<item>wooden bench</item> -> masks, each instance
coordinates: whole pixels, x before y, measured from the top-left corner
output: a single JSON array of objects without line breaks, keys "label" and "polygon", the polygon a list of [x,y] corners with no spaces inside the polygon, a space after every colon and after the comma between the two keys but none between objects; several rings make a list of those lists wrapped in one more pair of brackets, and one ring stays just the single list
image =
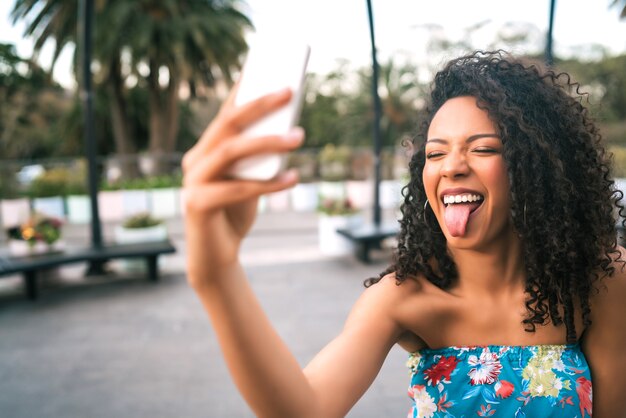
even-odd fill
[{"label": "wooden bench", "polygon": [[158,281],[158,267],[157,263],[159,255],[175,253],[176,249],[168,239],[164,241],[129,244],[106,244],[99,248],[69,248],[62,251],[24,256],[0,255],[0,277],[18,273],[22,275],[27,297],[32,300],[36,299],[38,295],[37,282],[38,272],[50,268],[62,265],[82,262],[103,263],[112,259],[127,258],[144,258],[146,262],[148,279],[152,281]]},{"label": "wooden bench", "polygon": [[380,249],[382,241],[389,238],[394,237],[399,233],[399,227],[398,223],[377,225],[373,224],[364,224],[354,228],[337,229],[337,233],[345,237],[355,243],[356,247],[355,256],[364,263],[370,263],[369,251],[373,249]]}]

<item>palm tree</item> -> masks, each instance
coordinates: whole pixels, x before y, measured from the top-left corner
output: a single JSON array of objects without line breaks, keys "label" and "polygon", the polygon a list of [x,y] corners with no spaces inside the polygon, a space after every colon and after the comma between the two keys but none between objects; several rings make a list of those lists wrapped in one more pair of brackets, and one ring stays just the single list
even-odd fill
[{"label": "palm tree", "polygon": [[14,45],[0,43],[0,104],[0,158],[15,158],[19,159],[37,157],[58,149],[53,133],[62,114],[68,103],[61,93],[60,87],[51,81],[44,70],[31,59],[25,59],[17,55]]},{"label": "palm tree", "polygon": [[626,18],[626,0],[612,0],[610,7],[612,8],[614,7],[621,8],[620,16],[620,20]]},{"label": "palm tree", "polygon": [[[231,82],[233,72],[239,68],[241,54],[246,50],[245,29],[252,28],[251,22],[237,7],[238,1],[160,0],[144,0],[129,2],[125,0],[110,0],[99,16],[100,21],[109,23],[107,31],[96,30],[96,56],[108,64],[110,82],[118,87],[116,94],[120,95],[122,61],[126,54],[132,73],[140,77],[148,90],[150,114],[149,129],[149,152],[159,160],[163,154],[174,151],[179,127],[179,92],[185,84],[194,96],[200,87],[214,87],[216,80],[221,79]],[[111,31],[124,34],[123,40],[110,36]]]},{"label": "palm tree", "polygon": [[[78,0],[16,0],[11,13],[14,23],[20,19],[27,20],[27,25],[24,36],[33,38],[34,43],[33,55],[36,57],[47,40],[54,40],[54,48],[50,72],[51,74],[60,53],[66,45],[77,44]],[[116,153],[122,158],[122,175],[131,177],[135,176],[137,172],[136,164],[132,164],[130,156],[136,152],[130,126],[131,122],[127,116],[125,100],[123,96],[123,89],[124,80],[121,75],[111,72],[111,76],[104,80],[104,86],[111,98],[110,108]],[[100,56],[106,56],[109,60],[108,66],[115,66],[116,59],[113,54],[106,55],[100,54]],[[98,1],[96,6],[100,13],[108,2]],[[80,126],[80,118],[76,118],[71,115],[67,118]],[[117,42],[123,39],[118,36],[112,36],[107,36]],[[74,54],[74,62],[77,62],[76,48]],[[75,130],[73,126],[70,130]]]},{"label": "palm tree", "polygon": [[383,115],[381,126],[386,145],[395,145],[414,129],[417,122],[417,106],[416,102],[419,98],[424,96],[418,78],[418,68],[411,63],[398,64],[389,58],[389,61],[381,65],[380,74]]},{"label": "palm tree", "polygon": [[[240,0],[103,0],[96,2],[96,17],[94,39],[94,59],[99,63],[100,71],[96,79],[105,86],[110,97],[111,115],[117,152],[123,155],[134,152],[132,136],[132,122],[127,119],[127,98],[129,77],[135,77],[149,93],[149,151],[157,156],[174,151],[179,127],[179,91],[186,84],[193,95],[204,88],[212,89],[218,80],[232,81],[232,75],[239,67],[241,54],[246,51],[245,31],[252,28],[252,23],[240,9]],[[76,40],[77,0],[16,0],[12,12],[13,20],[29,19],[25,35],[34,37],[36,54],[48,39],[55,40],[53,64],[64,46]]]},{"label": "palm tree", "polygon": [[45,43],[50,39],[54,39],[54,48],[52,58],[51,72],[60,54],[67,44],[74,43],[75,45],[76,35],[78,0],[15,0],[13,8],[11,12],[12,23],[15,24],[18,20],[25,19],[27,23],[24,36],[33,38],[34,42],[33,50],[34,58],[38,55]]}]

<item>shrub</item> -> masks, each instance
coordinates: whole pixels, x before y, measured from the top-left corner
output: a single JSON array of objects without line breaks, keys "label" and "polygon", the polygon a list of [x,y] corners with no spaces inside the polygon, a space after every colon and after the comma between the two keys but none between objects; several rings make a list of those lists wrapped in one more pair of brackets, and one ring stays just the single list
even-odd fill
[{"label": "shrub", "polygon": [[352,203],[350,199],[346,198],[339,199],[333,198],[319,198],[320,204],[318,207],[318,212],[327,215],[331,216],[340,215],[349,215],[357,213],[359,211]]},{"label": "shrub", "polygon": [[142,212],[144,213],[139,213],[128,218],[123,222],[123,227],[131,229],[144,228],[152,227],[161,224],[162,220],[155,218],[148,213]]}]

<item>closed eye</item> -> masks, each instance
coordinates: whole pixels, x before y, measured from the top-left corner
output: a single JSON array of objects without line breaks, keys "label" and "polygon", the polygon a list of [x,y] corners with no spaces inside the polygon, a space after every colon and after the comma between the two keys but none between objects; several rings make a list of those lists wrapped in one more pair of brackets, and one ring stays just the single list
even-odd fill
[{"label": "closed eye", "polygon": [[429,159],[436,158],[444,155],[444,153],[439,151],[433,151],[426,154],[426,158]]},{"label": "closed eye", "polygon": [[479,153],[490,154],[494,154],[499,152],[499,151],[493,148],[479,147],[481,148],[477,148],[473,149],[473,152]]}]

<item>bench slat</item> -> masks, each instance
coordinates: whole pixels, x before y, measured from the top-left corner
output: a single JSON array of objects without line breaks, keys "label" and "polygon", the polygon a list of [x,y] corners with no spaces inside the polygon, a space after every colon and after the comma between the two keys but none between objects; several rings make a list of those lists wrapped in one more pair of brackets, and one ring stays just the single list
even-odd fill
[{"label": "bench slat", "polygon": [[41,270],[66,264],[82,262],[93,262],[106,261],[118,258],[146,258],[148,278],[152,281],[158,280],[158,267],[157,260],[159,255],[175,253],[177,248],[168,240],[163,241],[138,243],[132,244],[107,244],[102,247],[74,248],[68,248],[62,251],[56,252],[36,254],[24,256],[0,255],[0,276],[21,273],[23,278],[26,293],[29,299],[37,299],[37,273]]}]

